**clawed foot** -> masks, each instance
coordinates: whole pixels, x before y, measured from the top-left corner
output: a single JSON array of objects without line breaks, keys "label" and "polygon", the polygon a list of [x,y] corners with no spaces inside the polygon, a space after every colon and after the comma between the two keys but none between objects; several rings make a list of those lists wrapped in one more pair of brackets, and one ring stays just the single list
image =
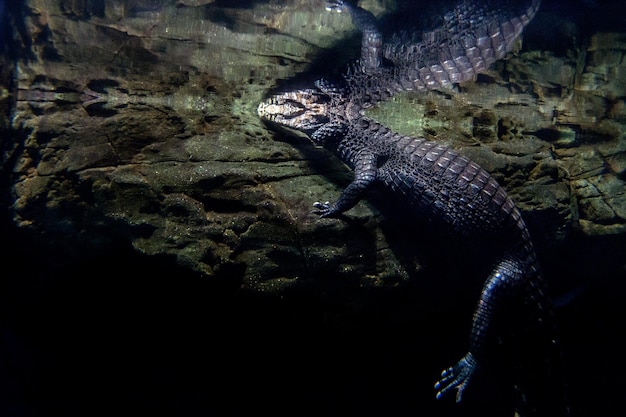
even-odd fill
[{"label": "clawed foot", "polygon": [[316,210],[313,211],[313,213],[318,215],[322,218],[328,217],[332,215],[333,213],[332,205],[328,202],[329,201],[323,203],[319,202],[316,202],[313,204]]},{"label": "clawed foot", "polygon": [[439,399],[447,392],[453,389],[457,389],[456,400],[457,403],[461,401],[463,392],[467,386],[473,373],[477,367],[477,363],[472,354],[468,353],[465,357],[460,360],[457,364],[443,371],[441,375],[441,380],[436,383],[434,387],[437,391],[436,398]]},{"label": "clawed foot", "polygon": [[325,7],[327,11],[335,11],[340,13],[341,12],[345,10],[345,4],[343,0],[329,0],[327,1],[326,2],[326,7]]}]

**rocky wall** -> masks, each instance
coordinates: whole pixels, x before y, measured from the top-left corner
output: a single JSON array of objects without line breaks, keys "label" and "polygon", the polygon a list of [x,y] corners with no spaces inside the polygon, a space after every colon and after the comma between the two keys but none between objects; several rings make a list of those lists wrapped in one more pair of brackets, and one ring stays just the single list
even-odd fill
[{"label": "rocky wall", "polygon": [[[306,285],[319,286],[319,277],[331,273],[357,286],[394,286],[421,269],[417,254],[407,259],[394,247],[391,216],[366,200],[349,213],[352,221],[320,220],[310,212],[314,201],[335,199],[352,174],[342,165],[303,138],[269,130],[256,116],[256,106],[269,92],[289,84],[308,83],[328,69],[328,61],[345,62],[358,51],[358,37],[347,16],[324,11],[323,2],[173,2],[106,2],[104,6],[89,2],[49,2],[31,0],[22,9],[25,31],[16,40],[29,50],[16,61],[13,83],[6,86],[5,102],[12,102],[9,137],[4,139],[4,176],[8,178],[7,199],[14,224],[66,249],[68,259],[84,255],[84,247],[121,237],[143,254],[173,256],[181,266],[207,277],[220,277],[252,290],[275,291]],[[533,49],[533,25],[528,30],[529,43],[476,81],[447,94],[401,95],[371,111],[371,116],[402,133],[423,135],[452,145],[485,167],[506,187],[523,212],[542,258],[588,238],[623,238],[626,233],[625,67],[623,34],[596,30],[564,47]],[[380,14],[394,4],[372,1],[362,5]],[[548,12],[537,17],[538,25],[551,18]],[[576,34],[569,21],[561,26]]]}]

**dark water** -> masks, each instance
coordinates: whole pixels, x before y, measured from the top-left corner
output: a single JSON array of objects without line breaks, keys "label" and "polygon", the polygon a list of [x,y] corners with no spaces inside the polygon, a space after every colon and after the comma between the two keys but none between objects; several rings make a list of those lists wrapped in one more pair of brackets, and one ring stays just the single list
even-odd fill
[{"label": "dark water", "polygon": [[[306,3],[238,1],[192,2],[141,1],[25,2],[0,0],[2,144],[0,258],[0,416],[117,416],[121,415],[236,416],[264,413],[295,416],[501,416],[510,411],[506,370],[493,370],[495,377],[476,380],[459,406],[450,398],[435,402],[433,386],[442,367],[464,354],[470,317],[460,320],[458,312],[472,309],[473,301],[430,315],[414,303],[414,287],[399,292],[389,288],[350,296],[350,286],[340,298],[302,290],[268,295],[241,289],[238,265],[210,280],[169,253],[147,255],[130,244],[137,236],[113,222],[98,226],[103,218],[84,216],[98,225],[86,232],[78,226],[83,212],[69,206],[38,211],[43,204],[16,211],[15,172],[21,148],[44,149],[46,140],[69,134],[58,125],[74,126],[100,152],[99,134],[115,145],[120,137],[135,138],[95,161],[97,167],[127,163],[150,141],[158,142],[159,135],[216,135],[231,130],[239,134],[250,127],[271,136],[256,119],[255,107],[268,90],[295,79],[315,78],[327,65],[325,60],[300,61],[307,51],[284,52],[292,43],[274,40],[276,61],[237,61],[256,45],[251,40],[259,27],[261,11],[273,11],[274,16],[318,9]],[[557,244],[543,244],[539,253],[546,277],[555,289],[573,416],[622,416],[625,371],[622,331],[626,308],[625,233],[596,234],[572,233]],[[527,41],[535,48],[549,48],[565,56],[573,44],[599,30],[624,33],[620,2],[599,1],[543,2],[543,24],[528,32]],[[60,39],[84,33],[48,32],[48,23],[60,18],[76,24],[112,18],[98,30],[120,34],[83,41],[91,49],[104,39],[120,38],[119,61],[111,61],[106,73],[92,74],[101,64],[71,69],[75,56],[58,54]],[[218,45],[200,39],[202,20],[229,30],[215,33]],[[352,52],[323,39],[314,41],[329,48],[322,53],[344,61]],[[132,43],[154,35],[149,53],[135,55]],[[44,153],[32,158],[40,173],[53,158]],[[158,29],[188,27],[188,31],[168,38]],[[547,16],[557,16],[566,23],[556,35]],[[62,174],[71,177],[83,159],[74,158]],[[223,63],[210,57],[230,57],[213,51],[242,50]],[[271,34],[283,21],[277,16],[264,32]],[[609,99],[618,113],[623,95]],[[63,11],[62,16],[47,14],[45,6]],[[179,157],[175,146],[158,150]],[[321,280],[342,279],[345,275],[312,277]],[[284,17],[295,29],[300,18]],[[42,141],[35,146],[22,144],[35,137]],[[401,10],[411,7],[411,2],[398,2]],[[195,49],[210,51],[197,59]],[[609,159],[618,166],[623,155]],[[615,177],[625,181],[623,167]],[[31,128],[43,133],[30,137]],[[152,29],[153,21],[166,22]],[[19,76],[29,81],[24,89]],[[607,77],[624,75],[608,71]],[[577,28],[568,33],[569,22]],[[614,118],[624,124],[623,114]]]}]

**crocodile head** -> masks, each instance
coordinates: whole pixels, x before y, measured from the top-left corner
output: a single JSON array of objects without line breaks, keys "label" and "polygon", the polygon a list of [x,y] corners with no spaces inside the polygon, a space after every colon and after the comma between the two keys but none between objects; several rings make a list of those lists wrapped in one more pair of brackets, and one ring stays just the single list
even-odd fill
[{"label": "crocodile head", "polygon": [[273,96],[260,104],[258,108],[258,114],[264,120],[277,125],[297,130],[307,134],[317,145],[330,145],[330,140],[346,129],[345,102],[339,90],[328,87],[321,82],[316,83],[317,89],[307,89],[291,91]]},{"label": "crocodile head", "polygon": [[292,91],[273,96],[260,104],[258,108],[258,113],[261,118],[272,123],[298,130],[303,132],[310,136],[321,127],[330,121],[329,105],[331,101],[329,96],[318,90],[310,89]]}]

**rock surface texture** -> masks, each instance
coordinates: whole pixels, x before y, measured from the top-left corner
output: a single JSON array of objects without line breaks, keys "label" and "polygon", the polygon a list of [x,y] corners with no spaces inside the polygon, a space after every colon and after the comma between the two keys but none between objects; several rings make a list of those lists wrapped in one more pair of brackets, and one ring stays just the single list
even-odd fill
[{"label": "rock surface texture", "polygon": [[[235,338],[216,338],[208,348],[219,346],[223,392],[245,392],[269,410],[290,396],[298,403],[316,402],[315,415],[332,415],[333,397],[307,380],[324,378],[331,390],[356,400],[339,415],[376,415],[368,406],[380,397],[380,411],[395,406],[428,415],[459,415],[456,408],[428,410],[435,373],[457,352],[443,354],[424,341],[418,347],[406,330],[441,339],[437,345],[465,346],[467,323],[459,323],[456,332],[447,327],[472,311],[475,297],[457,282],[470,266],[454,257],[464,251],[407,228],[393,204],[374,194],[351,210],[346,221],[319,218],[311,212],[313,201],[334,201],[353,176],[347,168],[307,140],[269,130],[257,116],[257,104],[276,92],[310,85],[315,79],[343,73],[346,64],[360,55],[360,35],[347,15],[325,12],[323,0],[109,0],[29,0],[14,2],[0,0],[0,111],[2,242],[11,246],[19,239],[27,255],[10,285],[1,280],[0,306],[50,337],[24,337],[27,347],[53,346],[59,324],[84,315],[90,321],[66,332],[71,341],[58,356],[70,363],[76,355],[91,363],[90,342],[102,349],[93,357],[103,358],[120,347],[100,335],[118,336],[109,323],[115,301],[131,309],[140,304],[144,316],[120,314],[115,324],[131,323],[121,337],[138,343],[141,352],[119,365],[120,352],[98,366],[99,373],[129,370],[155,348],[158,353],[135,372],[151,397],[178,365],[160,363],[170,352],[157,348],[168,330],[188,345],[169,345],[191,369],[199,363],[186,357],[188,348],[200,359],[203,377],[214,371],[199,335],[221,335],[243,328]],[[622,345],[606,342],[614,331],[604,319],[621,316],[626,288],[626,35],[621,2],[545,2],[514,52],[483,75],[452,92],[404,93],[368,110],[368,115],[399,133],[444,142],[490,171],[521,210],[557,304],[570,313],[564,321],[565,356],[581,376],[572,396],[582,415],[611,415],[611,400],[622,394]],[[21,289],[32,285],[36,294],[46,293],[43,283],[28,281],[31,267],[65,266],[81,277],[46,302]],[[223,297],[202,286],[213,281],[247,295],[289,303],[293,294],[310,296],[322,302],[295,306],[300,317],[320,317],[317,330],[303,329],[285,305]],[[359,4],[380,18],[385,35],[412,15],[413,0],[363,0]],[[110,404],[110,415],[117,415],[115,398],[97,396],[111,385],[89,386],[91,371],[76,365],[71,403]],[[144,260],[133,267],[119,258],[107,259],[107,276],[100,282],[94,269],[75,267],[121,246]],[[278,399],[263,376],[288,359],[305,366],[282,372],[285,396]],[[298,333],[297,340],[274,345],[259,329],[274,321]],[[67,293],[94,294],[111,282],[101,304],[77,303]],[[415,369],[415,348],[432,358],[432,370]],[[368,367],[350,362],[356,356],[384,377],[372,389]],[[50,376],[38,386],[24,385],[43,396],[58,381]],[[379,364],[388,361],[414,373],[395,384],[398,372]],[[341,330],[344,322],[367,330],[360,338]],[[171,289],[180,274],[202,283],[184,285]],[[248,365],[245,379],[230,373],[236,363]],[[326,338],[323,320],[332,321],[340,329]],[[163,384],[163,392],[177,391],[181,379]],[[16,335],[5,348],[25,352]],[[69,406],[62,415],[89,415]],[[340,368],[351,385],[331,376]],[[413,376],[422,374],[425,386],[415,388]],[[336,354],[340,365],[331,367],[325,362]],[[575,346],[602,351],[593,357]],[[49,369],[65,372],[62,359]],[[77,339],[87,328],[92,340]],[[64,395],[49,394],[52,405]],[[179,394],[181,408],[191,397]],[[285,333],[276,326],[274,337]]]},{"label": "rock surface texture", "polygon": [[[9,99],[15,100],[10,129],[15,138],[4,141],[4,175],[10,178],[8,192],[14,224],[70,246],[120,235],[142,253],[175,255],[181,265],[208,276],[224,275],[248,288],[273,291],[308,282],[329,271],[347,275],[362,285],[392,285],[408,277],[407,266],[398,260],[380,225],[378,210],[362,203],[354,215],[366,225],[359,231],[342,222],[317,222],[310,212],[310,201],[337,193],[350,174],[316,149],[297,149],[268,132],[255,114],[255,105],[284,79],[323,67],[328,49],[339,63],[350,45],[333,46],[354,33],[349,18],[304,2],[251,4],[248,8],[193,2],[130,7],[120,0],[98,8],[89,3],[29,1],[23,10],[30,57],[17,60]],[[623,236],[626,232],[626,142],[623,137],[625,118],[623,69],[626,46],[620,33],[598,32],[580,35],[564,49],[532,48],[542,35],[531,27],[527,46],[474,83],[466,84],[458,94],[406,94],[370,112],[383,123],[404,134],[418,134],[449,143],[487,169],[505,186],[524,213],[540,251],[565,245],[570,236],[587,237]],[[577,34],[580,29],[567,22],[558,27],[561,32]],[[371,1],[365,6],[380,14],[386,4]],[[552,18],[546,11],[535,26]]]}]

